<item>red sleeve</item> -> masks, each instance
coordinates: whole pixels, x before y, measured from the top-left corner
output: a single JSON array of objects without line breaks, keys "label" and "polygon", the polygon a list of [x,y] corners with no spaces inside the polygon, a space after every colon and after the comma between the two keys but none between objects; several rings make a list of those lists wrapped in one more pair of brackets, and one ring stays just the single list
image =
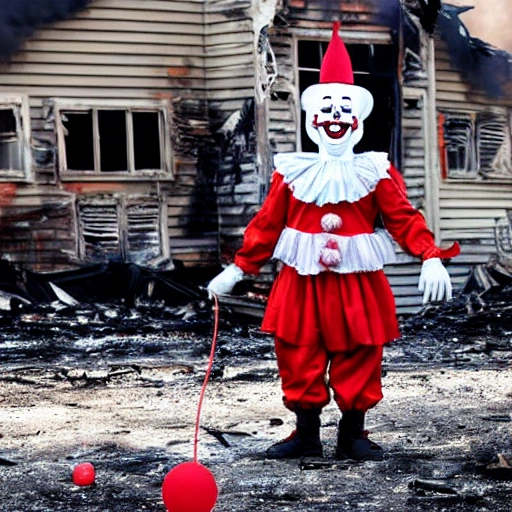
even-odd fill
[{"label": "red sleeve", "polygon": [[260,210],[246,227],[242,248],[235,254],[234,263],[248,274],[258,274],[259,270],[271,257],[280,235],[286,224],[287,211],[290,192],[288,186],[284,183],[282,175],[274,172],[269,193]]},{"label": "red sleeve", "polygon": [[377,186],[376,192],[379,208],[386,228],[402,249],[413,256],[426,260],[435,257],[445,259],[457,256],[460,252],[460,248],[457,242],[447,249],[442,249],[436,246],[433,233],[429,230],[423,215],[413,207],[407,198],[405,185],[402,177],[392,165],[389,171],[391,179],[382,179]]}]

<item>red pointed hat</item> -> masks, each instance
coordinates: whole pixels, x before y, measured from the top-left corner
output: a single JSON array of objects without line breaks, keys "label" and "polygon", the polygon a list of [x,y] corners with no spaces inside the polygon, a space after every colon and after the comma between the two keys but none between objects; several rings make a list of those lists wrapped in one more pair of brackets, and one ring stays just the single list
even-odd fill
[{"label": "red pointed hat", "polygon": [[341,39],[338,32],[340,26],[340,22],[334,22],[332,36],[325,54],[323,58],[320,73],[320,78],[319,83],[340,83],[354,85],[354,78],[351,60],[345,45]]},{"label": "red pointed hat", "polygon": [[340,22],[335,22],[333,26],[332,36],[322,62],[319,83],[308,87],[302,94],[301,101],[303,109],[307,111],[318,107],[319,101],[326,95],[330,95],[333,91],[338,94],[345,96],[349,96],[352,100],[354,111],[359,121],[363,121],[370,113],[373,107],[373,97],[369,91],[359,86],[354,85],[354,75],[351,60],[345,45],[339,35]]}]

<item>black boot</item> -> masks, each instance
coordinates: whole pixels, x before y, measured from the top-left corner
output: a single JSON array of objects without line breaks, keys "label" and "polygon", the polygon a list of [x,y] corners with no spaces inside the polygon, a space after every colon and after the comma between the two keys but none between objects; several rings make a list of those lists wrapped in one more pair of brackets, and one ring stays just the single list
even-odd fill
[{"label": "black boot", "polygon": [[287,438],[271,446],[266,452],[266,457],[270,459],[276,459],[308,457],[323,457],[323,450],[320,438],[320,417],[321,409],[316,408],[314,409],[297,409],[295,412],[297,416],[296,430]]},{"label": "black boot", "polygon": [[361,411],[352,410],[344,412],[342,418],[339,423],[338,437],[336,451],[336,458],[341,459],[345,459],[349,458],[361,461],[371,460],[376,461],[383,459],[383,451],[381,447],[368,438],[368,431],[364,431],[364,425],[365,413]]}]

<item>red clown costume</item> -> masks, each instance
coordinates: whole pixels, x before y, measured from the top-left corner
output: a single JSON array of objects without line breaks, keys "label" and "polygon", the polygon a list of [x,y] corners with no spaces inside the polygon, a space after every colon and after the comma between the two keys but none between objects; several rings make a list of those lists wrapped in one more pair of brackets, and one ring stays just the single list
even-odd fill
[{"label": "red clown costume", "polygon": [[[276,155],[270,191],[261,209],[246,228],[243,245],[236,255],[234,263],[209,284],[209,291],[218,294],[229,293],[244,274],[257,274],[261,266],[272,258],[284,264],[272,288],[261,329],[273,334],[285,406],[297,414],[297,430],[286,440],[270,447],[266,456],[273,458],[289,458],[305,456],[321,456],[323,452],[319,434],[321,409],[330,401],[330,390],[342,413],[339,428],[336,456],[365,460],[382,458],[382,449],[368,438],[364,430],[364,414],[382,399],[381,368],[383,345],[399,337],[394,298],[382,267],[394,261],[395,253],[390,235],[407,253],[424,261],[419,286],[424,293],[424,301],[451,298],[450,278],[440,259],[456,256],[460,252],[457,244],[446,250],[438,248],[423,216],[408,201],[403,180],[384,153],[370,152],[354,154],[353,149],[363,134],[363,122],[373,108],[373,99],[369,91],[355,85],[349,55],[338,33],[339,24],[335,24],[332,37],[322,63],[319,83],[305,90],[300,100],[306,113],[306,128],[309,136],[319,147],[319,153],[289,153]],[[373,227],[380,215],[386,230]]]}]

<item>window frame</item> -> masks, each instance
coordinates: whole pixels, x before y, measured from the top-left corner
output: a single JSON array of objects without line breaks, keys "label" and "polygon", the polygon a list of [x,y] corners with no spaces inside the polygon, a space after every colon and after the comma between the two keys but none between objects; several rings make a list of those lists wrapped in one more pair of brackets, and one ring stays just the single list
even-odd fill
[{"label": "window frame", "polygon": [[[171,144],[170,103],[166,100],[82,100],[60,98],[54,100],[56,133],[57,137],[58,157],[58,171],[61,181],[138,181],[151,179],[156,177],[160,180],[172,181],[175,179],[173,154]],[[127,161],[129,169],[125,171],[100,171],[100,156],[98,110],[118,110],[126,112]],[[88,170],[68,170],[67,165],[67,158],[65,140],[65,128],[63,124],[61,115],[67,111],[84,112],[92,109],[93,117],[93,147],[94,169]],[[159,112],[160,155],[161,169],[135,169],[135,156],[133,138],[133,118],[131,114],[135,112]]]},{"label": "window frame", "polygon": [[13,181],[29,182],[33,180],[32,167],[32,158],[30,142],[31,140],[31,126],[30,111],[28,95],[18,94],[0,93],[0,109],[13,109],[17,126],[16,132],[20,142],[21,148],[22,168],[14,170],[4,169],[0,168],[0,182]]},{"label": "window frame", "polygon": [[[479,130],[482,126],[478,122],[478,116],[489,114],[505,119],[504,127],[506,131],[504,135],[504,139],[508,138],[508,144],[512,146],[512,109],[505,107],[495,107],[490,109],[474,110],[442,108],[437,111],[444,116],[449,116],[453,119],[469,119],[471,122],[471,140],[469,140],[468,147],[471,146],[470,152],[472,152],[475,166],[466,170],[462,169],[450,169],[448,166],[448,153],[446,141],[446,130],[443,125],[443,134],[445,150],[446,166],[446,180],[456,182],[466,181],[473,182],[484,179],[490,182],[495,182],[502,181],[508,183],[512,180],[512,175],[498,174],[482,166],[482,153],[481,142],[479,145]],[[512,157],[510,164],[512,168]]]}]

